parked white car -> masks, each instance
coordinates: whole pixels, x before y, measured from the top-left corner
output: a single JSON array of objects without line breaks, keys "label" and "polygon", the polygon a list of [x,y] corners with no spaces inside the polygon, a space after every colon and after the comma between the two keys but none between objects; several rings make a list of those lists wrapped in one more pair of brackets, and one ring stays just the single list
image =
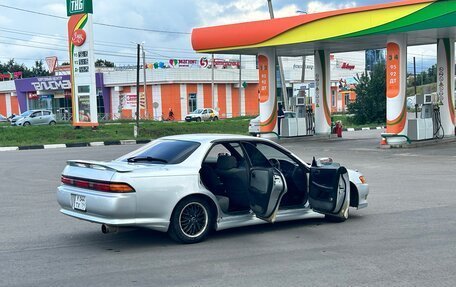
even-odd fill
[{"label": "parked white car", "polygon": [[189,114],[188,113],[185,117],[185,121],[189,122],[194,121],[200,122],[203,121],[215,121],[219,119],[219,113],[215,110],[211,108],[203,108],[201,109],[197,109]]},{"label": "parked white car", "polygon": [[114,231],[121,227],[143,227],[169,233],[173,239],[186,243],[195,243],[205,239],[210,231],[266,223],[319,217],[323,214],[331,221],[344,221],[349,217],[349,206],[359,209],[367,206],[368,186],[362,174],[334,163],[329,159],[324,159],[308,164],[281,146],[266,139],[247,136],[197,134],[173,136],[158,139],[114,161],[102,162],[77,160],[69,161],[61,176],[62,185],[58,187],[57,198],[62,213],[72,217],[100,224],[104,233]]}]

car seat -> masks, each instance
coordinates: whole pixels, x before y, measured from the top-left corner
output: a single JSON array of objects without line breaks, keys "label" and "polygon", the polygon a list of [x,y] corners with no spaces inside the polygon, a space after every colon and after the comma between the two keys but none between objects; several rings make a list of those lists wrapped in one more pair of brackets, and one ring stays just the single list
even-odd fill
[{"label": "car seat", "polygon": [[229,155],[220,155],[217,160],[217,167],[216,171],[224,185],[226,190],[226,194],[230,201],[230,211],[247,210],[250,208],[248,197],[248,170],[246,166],[245,161],[238,163],[237,159],[233,156]]}]

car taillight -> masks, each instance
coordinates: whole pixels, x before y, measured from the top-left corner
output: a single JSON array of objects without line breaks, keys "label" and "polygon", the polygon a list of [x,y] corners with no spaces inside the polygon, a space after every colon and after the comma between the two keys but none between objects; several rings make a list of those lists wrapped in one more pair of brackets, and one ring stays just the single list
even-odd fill
[{"label": "car taillight", "polygon": [[365,184],[366,182],[366,180],[364,176],[360,176],[359,178],[362,184]]},{"label": "car taillight", "polygon": [[95,181],[83,179],[67,177],[62,175],[61,178],[61,182],[66,185],[69,185],[81,188],[94,190],[103,192],[120,193],[130,193],[135,191],[130,185],[125,183],[111,182],[107,182]]}]

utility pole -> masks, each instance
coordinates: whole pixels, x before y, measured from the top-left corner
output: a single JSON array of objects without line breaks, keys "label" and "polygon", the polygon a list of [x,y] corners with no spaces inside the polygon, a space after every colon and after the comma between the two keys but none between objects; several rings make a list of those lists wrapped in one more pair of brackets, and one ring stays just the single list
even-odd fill
[{"label": "utility pole", "polygon": [[239,102],[239,116],[242,116],[241,108],[242,104],[241,102],[242,84],[242,55],[239,55],[239,98],[238,96]]},{"label": "utility pole", "polygon": [[215,106],[215,101],[214,97],[215,93],[214,88],[214,77],[215,79],[214,70],[214,54],[212,54],[211,69],[211,83],[212,101],[212,108],[216,110],[217,110]]},{"label": "utility pole", "polygon": [[144,85],[144,103],[146,111],[145,114],[147,114],[147,88],[146,71],[146,61],[145,54],[144,41],[142,44],[142,51],[143,63],[143,67]]},{"label": "utility pole", "polygon": [[137,47],[137,68],[136,91],[136,123],[134,131],[134,136],[135,138],[138,136],[139,128],[139,90],[140,82],[139,78],[140,72],[140,54],[141,46],[138,42]]},{"label": "utility pole", "polygon": [[[288,110],[288,100],[287,91],[284,74],[283,69],[283,65],[281,57],[277,57],[279,67],[279,71],[281,82],[282,90],[283,106],[285,110]],[[270,17],[272,19],[274,19],[274,15],[272,3],[272,0],[266,0],[268,1],[268,5]]]}]

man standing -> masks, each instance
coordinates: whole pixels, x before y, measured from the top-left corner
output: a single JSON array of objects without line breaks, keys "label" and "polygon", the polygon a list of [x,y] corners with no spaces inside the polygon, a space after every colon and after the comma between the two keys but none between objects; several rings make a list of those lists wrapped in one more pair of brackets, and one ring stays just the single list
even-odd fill
[{"label": "man standing", "polygon": [[278,106],[278,134],[281,135],[281,124],[283,117],[284,119],[284,114],[283,107],[281,103],[279,103]]}]

